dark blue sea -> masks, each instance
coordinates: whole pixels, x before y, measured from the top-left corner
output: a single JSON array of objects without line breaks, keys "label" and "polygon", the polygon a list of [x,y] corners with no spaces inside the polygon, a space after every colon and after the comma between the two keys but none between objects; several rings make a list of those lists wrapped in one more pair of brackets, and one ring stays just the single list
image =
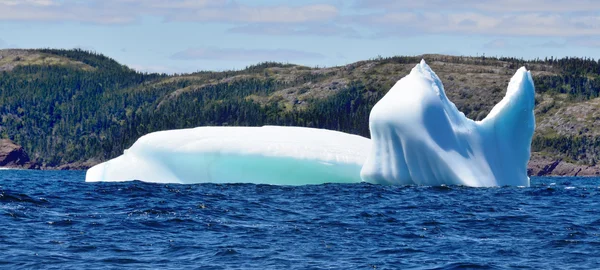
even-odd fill
[{"label": "dark blue sea", "polygon": [[366,184],[330,184],[294,187],[245,184],[201,184],[195,185],[157,184],[138,182],[112,183],[84,183],[85,172],[0,170],[0,269],[357,269],[600,269],[600,178],[532,178],[532,188],[501,187],[488,188],[404,186],[385,186]]}]

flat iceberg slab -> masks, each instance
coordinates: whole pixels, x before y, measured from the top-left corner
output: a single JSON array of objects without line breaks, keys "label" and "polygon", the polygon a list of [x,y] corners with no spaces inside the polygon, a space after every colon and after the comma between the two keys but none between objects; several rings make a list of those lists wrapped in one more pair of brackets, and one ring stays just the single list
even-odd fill
[{"label": "flat iceberg slab", "polygon": [[247,183],[289,185],[318,184],[331,182],[340,183],[352,183],[361,182],[360,171],[370,150],[370,140],[359,136],[333,131],[309,128],[265,126],[266,127],[203,127],[188,129],[164,131],[147,134],[136,141],[132,147],[116,158],[92,167],[86,174],[86,182],[143,180],[147,182],[170,183]]},{"label": "flat iceberg slab", "polygon": [[360,174],[364,181],[383,184],[462,185],[477,187],[502,186],[506,185],[519,186],[530,186],[526,167],[530,156],[530,145],[535,126],[534,109],[534,86],[530,72],[523,68],[519,69],[509,83],[506,95],[492,110],[484,120],[476,122],[464,116],[446,96],[441,81],[423,60],[405,77],[396,83],[390,91],[372,109],[369,120],[372,144],[371,152]]}]

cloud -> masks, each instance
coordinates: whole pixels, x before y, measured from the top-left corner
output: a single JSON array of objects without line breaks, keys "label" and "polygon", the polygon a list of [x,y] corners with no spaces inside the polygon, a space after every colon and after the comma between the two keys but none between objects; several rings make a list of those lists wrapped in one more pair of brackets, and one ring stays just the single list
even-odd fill
[{"label": "cloud", "polygon": [[181,60],[214,60],[237,61],[291,61],[309,59],[316,59],[325,58],[323,54],[295,50],[281,49],[267,50],[269,49],[249,49],[227,48],[192,48],[179,52],[178,52],[171,56],[172,59]]},{"label": "cloud", "polygon": [[67,21],[110,24],[120,24],[134,22],[142,16],[156,16],[168,21],[222,22],[225,23],[291,23],[314,22],[330,20],[339,15],[336,6],[324,4],[301,5],[255,6],[243,5],[231,0],[174,0],[169,2],[157,0],[89,0],[85,1],[77,0],[0,0],[0,20],[43,21]]},{"label": "cloud", "polygon": [[230,26],[228,33],[258,35],[301,36],[331,36],[359,38],[365,35],[382,38],[394,36],[440,34],[458,35],[552,37],[600,36],[600,0],[464,0],[458,1],[436,0],[356,0],[352,3],[330,0],[324,0],[308,3],[297,1],[278,4],[260,4],[239,0],[110,0],[0,0],[0,21],[69,22],[108,24],[125,24],[137,22],[144,16],[153,16],[168,22],[222,23]]},{"label": "cloud", "polygon": [[[23,21],[46,22],[64,22],[69,21],[89,23],[118,24],[129,23],[135,21],[137,17],[132,14],[126,9],[117,7],[109,4],[114,0],[109,0],[104,3],[94,0],[85,2],[72,0],[57,1],[51,0],[28,0],[24,1],[8,0],[0,0],[0,21]],[[131,0],[121,0],[124,2]]]},{"label": "cloud", "polygon": [[406,10],[412,11],[415,10],[428,10],[437,12],[442,11],[464,11],[503,12],[525,13],[532,12],[587,12],[600,11],[600,2],[595,0],[530,0],[526,1],[518,0],[488,0],[484,1],[478,0],[464,0],[458,1],[436,0],[423,0],[419,1],[405,0],[358,0],[355,5],[356,8],[365,9]]},{"label": "cloud", "polygon": [[218,7],[201,9],[176,14],[166,17],[171,21],[188,21],[211,22],[248,23],[295,23],[310,22],[327,21],[332,19],[337,16],[338,11],[335,6],[322,4],[302,6],[295,7],[291,6],[248,6],[236,4],[231,4]]},{"label": "cloud", "polygon": [[560,14],[525,13],[513,14],[493,14],[469,12],[453,12],[449,13],[429,12],[418,12],[403,11],[399,12],[381,12],[343,18],[346,23],[377,29],[382,36],[396,34],[468,34],[506,36],[548,36],[559,37],[595,35],[600,35],[600,15],[580,16]]},{"label": "cloud", "polygon": [[56,4],[58,3],[53,0],[0,0],[0,5],[13,6],[25,5],[40,6],[49,6],[58,5]]},{"label": "cloud", "polygon": [[378,29],[378,36],[405,34],[451,34],[509,36],[527,36],[568,37],[600,35],[600,1],[592,0],[530,0],[526,1],[516,0],[465,0],[457,1],[435,0],[409,1],[405,0],[357,0],[353,8],[364,10],[358,15],[346,15],[342,20],[351,25],[361,25],[370,29]]}]

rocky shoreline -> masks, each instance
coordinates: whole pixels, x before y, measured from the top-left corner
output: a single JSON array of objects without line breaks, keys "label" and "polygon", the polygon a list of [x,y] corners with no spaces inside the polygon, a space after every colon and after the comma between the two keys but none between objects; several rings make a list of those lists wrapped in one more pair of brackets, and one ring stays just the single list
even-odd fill
[{"label": "rocky shoreline", "polygon": [[9,168],[36,169],[36,164],[32,162],[27,154],[24,150],[22,146],[18,145],[7,139],[0,139],[0,167]]},{"label": "rocky shoreline", "polygon": [[41,164],[31,160],[28,154],[24,151],[23,147],[7,139],[0,139],[0,168],[28,169],[37,170],[86,170],[100,162],[92,161],[78,162],[54,166],[50,166],[45,164]]},{"label": "rocky shoreline", "polygon": [[589,177],[600,176],[600,166],[583,165],[571,163],[559,158],[554,158],[544,157],[534,153],[528,165],[528,174],[531,176],[591,176]]},{"label": "rocky shoreline", "polygon": [[[0,167],[20,169],[47,170],[86,170],[102,161],[88,161],[71,163],[54,166],[50,166],[43,164],[39,164],[31,160],[22,147],[7,139],[2,139],[0,142]],[[555,159],[543,156],[534,152],[528,165],[528,175],[533,176],[600,176],[600,166],[581,165],[568,162],[559,158]]]}]

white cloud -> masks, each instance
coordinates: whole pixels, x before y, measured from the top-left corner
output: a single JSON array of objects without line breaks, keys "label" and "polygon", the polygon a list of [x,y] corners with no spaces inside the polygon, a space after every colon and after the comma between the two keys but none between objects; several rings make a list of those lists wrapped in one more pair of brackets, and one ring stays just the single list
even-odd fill
[{"label": "white cloud", "polygon": [[340,9],[334,3],[343,3],[335,0],[323,0],[319,3],[303,4],[292,2],[276,5],[257,5],[250,1],[232,0],[127,0],[0,0],[0,20],[48,22],[78,22],[108,24],[125,24],[135,22],[143,16],[155,16],[167,22],[173,21],[225,23],[231,25],[228,33],[274,35],[360,37],[359,33],[373,33],[368,36],[381,37],[432,34],[453,34],[495,36],[522,36],[575,37],[600,35],[600,0],[463,0],[459,1],[437,0],[358,0]]},{"label": "white cloud", "polygon": [[325,58],[322,54],[297,50],[279,49],[251,49],[229,48],[214,48],[191,48],[174,54],[171,58],[178,60],[214,60],[237,61],[290,61],[308,59],[316,59]]},{"label": "white cloud", "polygon": [[231,23],[295,23],[331,20],[339,14],[335,6],[324,4],[289,6],[285,5],[273,6],[253,6],[245,5],[229,0],[177,0],[171,1],[147,0],[143,1],[129,0],[90,0],[86,1],[74,0],[0,0],[0,20],[49,21],[64,21],[87,22],[114,24],[130,23],[144,15],[158,16],[170,21],[222,22]]},{"label": "white cloud", "polygon": [[379,30],[382,36],[398,33],[427,34],[469,34],[515,36],[551,36],[560,37],[573,36],[600,35],[600,15],[582,17],[559,14],[528,13],[510,14],[489,14],[469,12],[440,13],[432,12],[405,12],[391,13],[378,13],[345,18],[346,22]]},{"label": "white cloud", "polygon": [[332,19],[337,16],[338,12],[336,7],[329,5],[312,5],[295,7],[287,6],[247,6],[234,4],[219,7],[202,9],[177,14],[169,16],[169,20],[178,21],[194,21],[217,22],[252,23],[296,23],[322,21],[327,21]]},{"label": "white cloud", "polygon": [[142,1],[136,0],[119,0],[122,2],[128,2],[132,4],[136,4],[143,7],[154,9],[189,9],[202,8],[221,5],[225,4],[228,1],[222,0],[173,0],[169,1],[159,0],[146,0]]},{"label": "white cloud", "polygon": [[594,0],[529,0],[525,1],[521,0],[463,0],[459,1],[437,0],[422,0],[418,1],[410,0],[357,0],[355,6],[359,8],[395,10],[427,10],[436,12],[445,11],[466,11],[505,12],[525,13],[530,12],[585,12],[600,11],[600,1]]},{"label": "white cloud", "polygon": [[23,5],[38,6],[50,6],[57,5],[57,3],[53,0],[0,0],[0,5],[13,6]]},{"label": "white cloud", "polygon": [[126,9],[110,8],[108,2],[99,5],[95,0],[86,2],[69,0],[59,2],[48,0],[32,0],[20,2],[16,5],[8,0],[0,0],[0,20],[51,22],[61,22],[70,21],[90,23],[116,24],[129,23],[134,21],[136,17],[126,11]]},{"label": "white cloud", "polygon": [[363,11],[359,16],[348,16],[342,20],[347,23],[363,26],[380,32],[379,37],[391,34],[463,34],[515,36],[538,36],[559,37],[600,35],[600,1],[594,0],[465,0],[458,1],[432,0],[410,1],[406,0],[357,0],[354,7]]}]

